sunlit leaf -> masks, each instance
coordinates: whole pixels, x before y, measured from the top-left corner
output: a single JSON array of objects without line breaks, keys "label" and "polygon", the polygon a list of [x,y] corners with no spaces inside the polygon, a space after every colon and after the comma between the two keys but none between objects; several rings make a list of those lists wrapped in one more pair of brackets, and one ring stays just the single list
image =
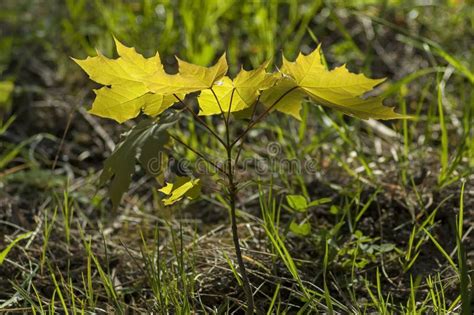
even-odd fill
[{"label": "sunlit leaf", "polygon": [[302,107],[302,101],[305,95],[305,93],[300,89],[299,89],[294,80],[287,78],[281,78],[276,85],[263,92],[260,100],[266,107],[270,107],[276,104],[273,109],[292,116],[297,119],[301,121],[300,111]]},{"label": "sunlit leaf", "polygon": [[200,192],[200,179],[192,179],[188,177],[177,177],[174,183],[168,183],[162,188],[158,190],[168,196],[168,197],[163,200],[164,205],[170,205],[186,197],[190,199],[193,199],[199,196]]},{"label": "sunlit leaf", "polygon": [[148,91],[143,83],[144,78],[159,70],[163,71],[163,67],[158,53],[154,56],[150,58],[145,58],[136,52],[134,48],[128,48],[115,39],[116,48],[120,57],[116,59],[110,59],[104,56],[99,51],[97,56],[93,57],[88,57],[84,60],[73,59],[90,77],[94,81],[103,85],[120,85],[131,84],[141,88],[146,92]]},{"label": "sunlit leaf", "polygon": [[152,94],[148,93],[144,94],[140,91],[131,89],[113,88],[104,87],[98,90],[93,90],[96,94],[96,98],[90,111],[90,113],[101,117],[113,119],[120,123],[136,117],[143,108],[144,113],[150,116],[155,116],[160,114],[176,102],[176,99],[172,96],[165,96],[157,94]]},{"label": "sunlit leaf", "polygon": [[200,108],[199,115],[213,115],[221,113],[221,108],[224,113],[228,113],[231,97],[232,99],[232,110],[237,111],[247,108],[246,104],[239,96],[234,90],[234,86],[232,81],[229,77],[225,76],[221,80],[217,81],[213,87],[213,91],[215,92],[219,102],[218,104],[211,90],[207,89],[202,91],[198,98],[199,106]]},{"label": "sunlit leaf", "polygon": [[102,117],[113,119],[120,123],[136,117],[142,109],[147,115],[154,116],[158,115],[175,103],[176,99],[171,96],[165,96],[151,93],[144,82],[149,77],[156,72],[164,72],[158,52],[154,57],[146,58],[136,52],[134,48],[130,48],[125,46],[115,39],[117,51],[120,57],[116,59],[110,59],[104,56],[99,51],[97,57],[89,57],[84,60],[73,59],[90,77],[94,81],[106,86],[99,89],[95,90],[96,98],[89,113]]},{"label": "sunlit leaf", "polygon": [[163,71],[157,71],[145,80],[147,88],[154,93],[168,95],[180,93],[186,94],[210,88],[227,73],[228,67],[225,54],[217,61],[217,63],[210,67],[205,67],[189,63],[182,60],[178,59],[179,72],[176,74],[169,74]]},{"label": "sunlit leaf", "polygon": [[371,118],[378,119],[391,119],[408,118],[408,117],[395,113],[392,108],[383,106],[381,97],[374,97],[364,98],[363,95],[371,90],[378,84],[384,81],[384,79],[370,79],[361,74],[350,73],[345,66],[338,67],[333,70],[328,71],[322,63],[320,47],[319,47],[307,56],[300,53],[295,62],[291,62],[283,58],[282,73],[292,79],[298,88],[319,104],[339,110],[346,114],[365,119]]},{"label": "sunlit leaf", "polygon": [[[261,91],[269,88],[274,85],[277,80],[275,76],[266,72],[267,62],[256,69],[249,71],[242,69],[232,81],[229,77],[225,77],[221,80],[217,81],[213,88],[214,93],[209,89],[203,90],[198,98],[200,110],[199,115],[211,115],[220,114],[222,109],[223,113],[229,113],[229,107],[231,104],[230,112],[234,112],[241,111],[254,105]],[[218,102],[214,95],[215,92]]]}]

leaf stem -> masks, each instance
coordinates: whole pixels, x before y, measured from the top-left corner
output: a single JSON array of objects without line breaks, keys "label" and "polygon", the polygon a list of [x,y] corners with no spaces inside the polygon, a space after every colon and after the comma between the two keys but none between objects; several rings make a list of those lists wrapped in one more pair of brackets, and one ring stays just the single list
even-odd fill
[{"label": "leaf stem", "polygon": [[227,116],[227,125],[229,125],[230,116],[233,100],[234,94],[236,90],[234,87],[232,90],[230,102],[228,111]]},{"label": "leaf stem", "polygon": [[[229,122],[230,118],[230,114],[232,106],[235,89],[235,87],[232,91],[231,96],[229,103],[228,115],[226,121],[225,119],[226,128],[227,146],[227,148],[226,149],[231,152],[232,148],[230,145],[230,127]],[[229,170],[233,172],[233,170],[231,169]],[[231,156],[228,157],[231,158]]]},{"label": "leaf stem", "polygon": [[221,138],[203,119],[198,115],[185,103],[175,94],[172,95],[184,106],[186,110],[192,114],[195,119],[196,120],[204,126],[224,147],[228,147],[227,146],[223,140]]},{"label": "leaf stem", "polygon": [[223,119],[226,126],[226,130],[228,130],[228,121],[225,116],[225,114],[218,98],[213,88],[211,87],[210,89],[216,101],[221,112],[222,118]]},{"label": "leaf stem", "polygon": [[227,172],[215,163],[213,162],[203,154],[199,152],[195,149],[193,148],[177,137],[170,134],[170,137],[181,144],[188,149],[203,159],[208,163],[214,167],[218,170],[225,175],[227,175]]},{"label": "leaf stem", "polygon": [[[252,111],[251,118],[247,126],[248,129],[248,127],[252,122],[256,113],[257,106],[259,102],[261,95],[260,93],[259,95],[255,103],[254,102],[254,107]],[[242,140],[238,149],[234,164],[237,165],[243,148],[243,142]],[[243,141],[243,136],[242,139]]]},{"label": "leaf stem", "polygon": [[280,96],[276,101],[263,112],[253,121],[249,124],[242,134],[241,134],[232,142],[230,146],[231,148],[248,133],[251,129],[267,115],[283,98],[294,90],[298,88],[298,86],[296,86],[291,88]]}]

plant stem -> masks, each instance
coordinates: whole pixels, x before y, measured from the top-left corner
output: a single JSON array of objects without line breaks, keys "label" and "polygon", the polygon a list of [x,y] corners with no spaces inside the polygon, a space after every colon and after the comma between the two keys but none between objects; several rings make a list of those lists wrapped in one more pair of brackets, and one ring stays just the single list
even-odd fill
[{"label": "plant stem", "polygon": [[280,96],[278,99],[263,112],[253,121],[249,124],[242,134],[239,135],[230,145],[231,148],[248,133],[251,129],[267,115],[283,98],[294,90],[298,88],[298,86],[296,86],[291,88]]},{"label": "plant stem", "polygon": [[[250,283],[245,266],[239,241],[236,214],[236,207],[237,187],[234,181],[234,168],[240,155],[242,148],[242,143],[238,151],[235,164],[232,163],[232,150],[234,146],[238,141],[243,139],[248,132],[259,122],[287,95],[298,87],[293,87],[284,93],[271,105],[261,114],[257,118],[253,120],[255,113],[255,108],[252,114],[252,120],[242,134],[240,134],[232,143],[230,139],[230,131],[229,122],[235,88],[233,89],[228,110],[226,117],[217,95],[211,87],[211,91],[219,107],[224,121],[226,132],[226,143],[196,114],[174,93],[175,98],[192,114],[194,118],[206,127],[217,140],[223,144],[227,154],[227,167],[224,171],[228,178],[228,195],[230,202],[230,213],[232,233],[234,246],[240,273],[242,280],[243,288],[247,302],[246,315],[253,315],[255,309],[252,289]],[[196,154],[200,155],[199,153],[193,150]],[[257,106],[258,98],[255,106]]]},{"label": "plant stem", "polygon": [[231,148],[227,148],[228,162],[228,170],[229,188],[230,210],[232,233],[235,250],[236,255],[240,273],[242,278],[243,288],[246,298],[247,302],[247,306],[246,315],[252,315],[254,312],[254,305],[253,294],[244,263],[240,246],[237,226],[236,217],[236,200],[237,188],[234,182],[233,175],[231,153]]},{"label": "plant stem", "polygon": [[[238,141],[243,139],[248,132],[259,122],[287,95],[298,87],[293,87],[284,93],[271,105],[261,114],[255,120],[253,117],[255,114],[256,106],[252,115],[252,119],[245,130],[235,140],[231,142],[230,137],[230,128],[229,123],[232,104],[235,89],[233,89],[228,110],[226,117],[217,95],[211,87],[211,91],[219,107],[224,121],[226,132],[226,142],[212,129],[191,109],[174,93],[175,98],[192,114],[194,118],[204,126],[225,148],[227,155],[227,167],[222,170],[228,178],[228,195],[230,203],[230,214],[232,234],[236,257],[239,267],[240,275],[242,279],[243,288],[247,302],[246,315],[253,315],[255,309],[252,289],[250,283],[245,266],[239,241],[236,214],[236,207],[237,187],[234,178],[234,168],[240,155],[242,148],[242,143],[239,148],[236,159],[235,164],[232,163],[232,150],[234,146]],[[202,154],[193,149],[177,138],[174,139],[179,142],[195,153],[203,158],[212,165],[215,165],[211,161],[207,160]],[[255,105],[257,106],[260,96]]]},{"label": "plant stem", "polygon": [[229,121],[235,89],[233,89],[229,104],[229,107],[226,118],[218,98],[214,91],[211,89],[212,92],[220,108],[225,125],[226,137],[226,143],[225,147],[227,155],[227,168],[225,169],[229,183],[228,195],[230,202],[230,211],[232,235],[236,255],[243,286],[244,293],[246,297],[247,304],[246,315],[253,315],[254,311],[254,303],[253,294],[244,263],[240,246],[237,224],[236,213],[236,202],[237,188],[234,179],[234,169],[232,161],[232,146],[231,146]]}]

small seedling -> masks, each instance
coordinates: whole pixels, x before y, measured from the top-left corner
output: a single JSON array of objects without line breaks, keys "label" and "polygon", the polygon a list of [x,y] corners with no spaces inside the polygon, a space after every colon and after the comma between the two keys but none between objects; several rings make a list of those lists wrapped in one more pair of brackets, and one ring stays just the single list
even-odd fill
[{"label": "small seedling", "polygon": [[[365,93],[370,91],[385,79],[370,79],[361,74],[352,74],[344,65],[328,71],[323,63],[321,48],[317,47],[314,51],[307,55],[300,54],[294,62],[283,59],[283,65],[276,72],[267,72],[268,62],[250,71],[242,69],[233,79],[227,76],[228,67],[225,54],[211,68],[195,65],[178,59],[178,73],[170,74],[165,71],[158,53],[150,58],[145,58],[134,50],[115,40],[119,58],[110,59],[100,54],[83,60],[73,59],[94,81],[105,86],[95,91],[96,97],[89,113],[122,123],[135,118],[141,114],[148,116],[130,130],[105,163],[101,178],[102,183],[110,181],[109,193],[114,207],[118,206],[123,195],[130,185],[135,168],[136,160],[162,184],[160,191],[167,196],[163,201],[164,205],[170,205],[187,198],[197,198],[200,194],[200,179],[192,176],[179,177],[173,182],[164,182],[163,166],[175,145],[182,145],[216,169],[215,176],[221,179],[217,182],[227,197],[234,245],[243,287],[247,301],[247,314],[254,314],[254,304],[252,291],[243,260],[239,240],[236,218],[237,197],[239,180],[235,172],[246,135],[271,112],[275,110],[299,119],[303,99],[307,98],[315,103],[338,110],[348,115],[363,119],[398,119],[409,117],[395,113],[392,108],[383,106],[383,97],[364,97]],[[188,113],[213,137],[221,144],[225,152],[225,163],[216,163],[199,148],[191,146],[174,134],[172,129],[184,113]],[[220,133],[203,116],[219,115],[224,126],[224,132]],[[249,120],[247,126],[238,135],[235,121],[244,117]],[[196,96],[199,112],[195,112],[188,100]],[[301,201],[294,197],[291,202],[300,208]]]}]

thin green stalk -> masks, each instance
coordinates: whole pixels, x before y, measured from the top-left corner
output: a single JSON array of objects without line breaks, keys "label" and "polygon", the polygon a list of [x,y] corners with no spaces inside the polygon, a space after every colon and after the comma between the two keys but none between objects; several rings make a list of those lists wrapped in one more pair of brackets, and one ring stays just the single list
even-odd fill
[{"label": "thin green stalk", "polygon": [[[211,90],[221,110],[225,124],[226,138],[227,143],[224,145],[227,155],[227,167],[225,171],[228,178],[228,195],[230,203],[230,213],[232,234],[234,246],[240,273],[241,273],[242,283],[247,302],[246,314],[250,315],[254,313],[254,305],[253,294],[246,270],[239,241],[238,231],[236,219],[236,201],[237,189],[236,184],[234,181],[234,171],[232,161],[232,147],[230,144],[230,131],[228,118],[226,118],[217,96],[211,88]],[[229,105],[229,114],[231,111],[234,91],[233,89]]]},{"label": "thin green stalk", "polygon": [[[251,115],[251,119],[248,124],[247,127],[248,128],[252,122],[256,112],[257,106],[259,102],[261,95],[262,94],[260,94],[257,99],[255,103],[254,102],[254,107]],[[240,157],[243,146],[244,140],[243,142],[244,137],[242,137],[242,140],[239,147],[237,151],[237,154],[235,160],[235,164],[236,166]]]},{"label": "thin green stalk", "polygon": [[246,296],[247,304],[246,314],[250,315],[254,313],[254,302],[252,290],[250,284],[243,259],[239,241],[239,239],[236,218],[236,190],[237,190],[232,178],[230,174],[229,179],[230,188],[229,186],[230,206],[231,223],[233,240],[239,269],[241,274],[244,292]]},{"label": "thin green stalk", "polygon": [[212,128],[200,117],[185,103],[175,94],[173,94],[178,101],[184,106],[187,111],[191,113],[195,120],[202,124],[225,148],[226,146],[226,144]]},{"label": "thin green stalk", "polygon": [[[214,97],[221,112],[222,118],[225,124],[227,130],[229,129],[228,124],[229,122],[228,117],[226,118],[225,114],[218,98],[215,92],[211,86],[210,90],[212,93]],[[232,91],[232,95],[234,93],[235,89],[233,89]],[[232,106],[229,106],[229,113],[230,111],[230,107]],[[232,100],[231,101],[232,103]]]},{"label": "thin green stalk", "polygon": [[295,86],[284,93],[270,106],[261,114],[254,120],[248,126],[232,143],[230,146],[231,148],[248,133],[251,129],[267,115],[283,98],[294,90],[298,88],[299,87]]},{"label": "thin green stalk", "polygon": [[[407,120],[403,120],[402,124],[403,128],[403,154],[404,162],[402,169],[402,181],[404,184],[407,183],[407,168],[409,164],[409,137],[408,124]],[[407,105],[404,97],[405,96],[400,93],[399,98],[402,110],[402,115],[407,115]]]},{"label": "thin green stalk", "polygon": [[448,162],[448,136],[447,131],[444,114],[443,103],[443,93],[444,83],[439,80],[437,90],[437,100],[438,106],[439,122],[441,130],[441,158],[440,156],[441,164],[441,173],[438,179],[439,183],[443,183],[446,179],[448,167],[449,167]]},{"label": "thin green stalk", "polygon": [[181,144],[188,149],[194,153],[198,156],[202,158],[208,163],[214,167],[222,173],[225,174],[227,173],[220,167],[205,156],[201,153],[196,150],[177,137],[170,135],[170,137]]}]

